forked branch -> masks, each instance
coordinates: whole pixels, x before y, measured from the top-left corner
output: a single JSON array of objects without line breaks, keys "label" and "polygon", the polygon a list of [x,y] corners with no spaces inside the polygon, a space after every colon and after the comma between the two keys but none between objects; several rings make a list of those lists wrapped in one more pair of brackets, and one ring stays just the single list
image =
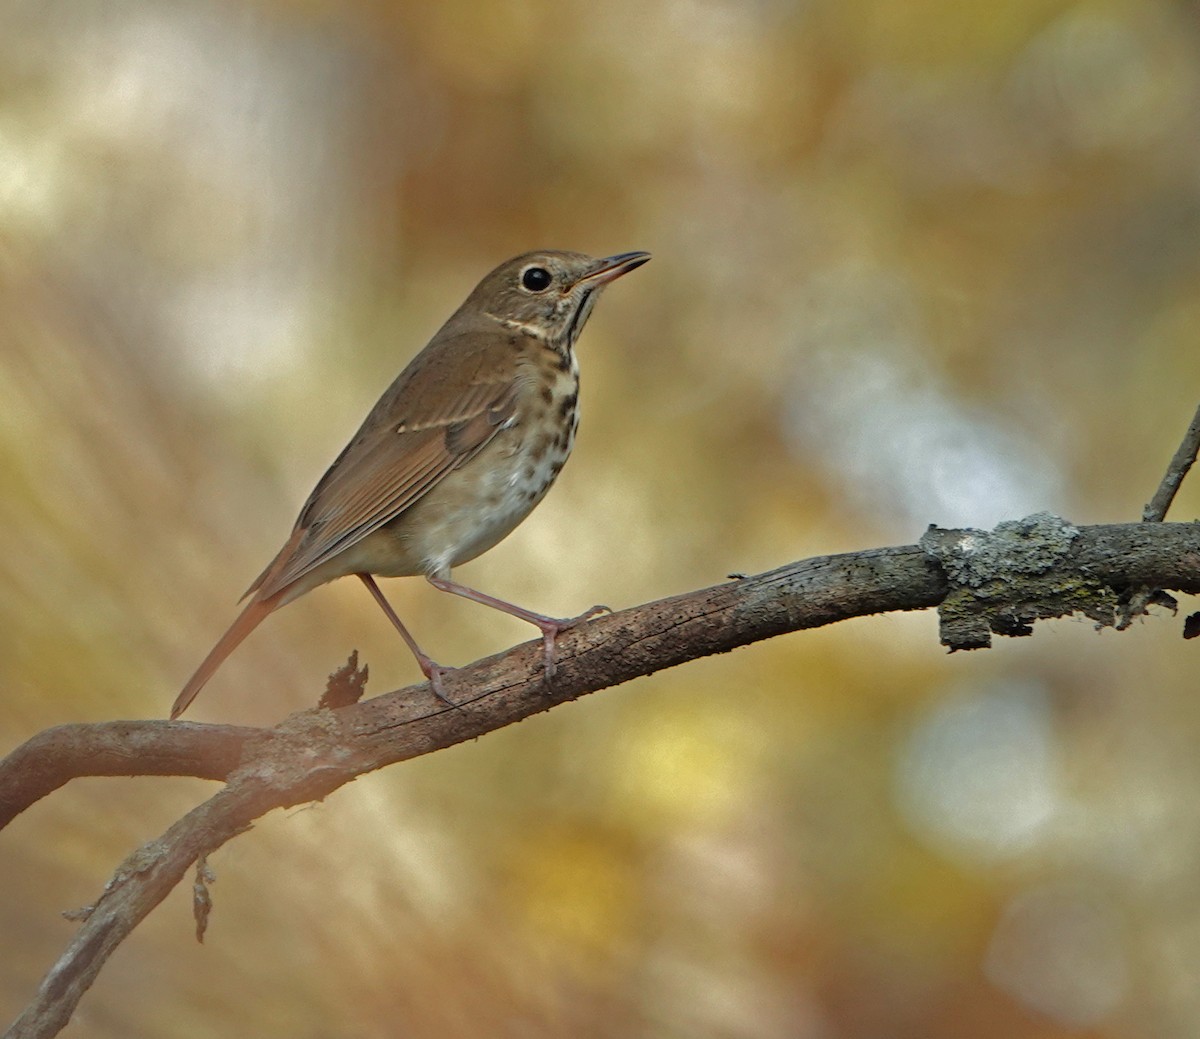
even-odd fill
[{"label": "forked branch", "polygon": [[86,775],[186,775],[225,781],[222,789],[124,861],[7,1037],[27,1039],[57,1035],[113,950],[195,864],[272,809],[317,800],[367,772],[483,735],[568,700],[694,659],[783,634],[874,614],[940,607],[944,642],[952,649],[986,645],[992,634],[1023,635],[1037,619],[1081,611],[1102,626],[1114,624],[1131,591],[1144,586],[1200,594],[1200,525],[1153,523],[1076,527],[1044,514],[987,531],[929,531],[922,543],[812,559],[598,618],[560,637],[558,672],[549,687],[540,679],[541,641],[525,644],[446,676],[445,692],[458,706],[449,709],[432,698],[426,685],[409,687],[349,706],[299,712],[271,730],[164,721],[124,722],[63,726],[41,733],[0,762],[0,825],[73,778]]}]

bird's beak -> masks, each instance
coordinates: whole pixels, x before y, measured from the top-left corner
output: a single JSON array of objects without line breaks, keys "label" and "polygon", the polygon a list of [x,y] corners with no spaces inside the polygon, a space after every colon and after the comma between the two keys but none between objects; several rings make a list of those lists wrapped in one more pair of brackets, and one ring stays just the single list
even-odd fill
[{"label": "bird's beak", "polygon": [[651,254],[641,251],[637,251],[614,255],[597,261],[594,265],[576,284],[586,284],[590,287],[600,287],[635,269],[650,260]]}]

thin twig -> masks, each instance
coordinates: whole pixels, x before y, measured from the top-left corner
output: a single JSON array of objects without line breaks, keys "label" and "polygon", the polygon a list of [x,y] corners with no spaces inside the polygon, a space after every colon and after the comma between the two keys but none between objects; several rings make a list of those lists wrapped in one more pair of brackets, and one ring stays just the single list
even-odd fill
[{"label": "thin twig", "polygon": [[1151,501],[1145,506],[1142,516],[1143,522],[1162,522],[1185,477],[1195,461],[1200,450],[1200,408],[1199,406],[1179,446],[1175,453],[1158,488]]},{"label": "thin twig", "polygon": [[[1143,509],[1142,523],[1160,523],[1164,521],[1166,514],[1184,479],[1195,460],[1200,449],[1200,408],[1199,406],[1152,499]],[[1178,608],[1175,600],[1160,589],[1149,585],[1144,585],[1130,589],[1120,610],[1116,630],[1127,630],[1136,619],[1146,615],[1150,605],[1163,606],[1174,611]]]}]

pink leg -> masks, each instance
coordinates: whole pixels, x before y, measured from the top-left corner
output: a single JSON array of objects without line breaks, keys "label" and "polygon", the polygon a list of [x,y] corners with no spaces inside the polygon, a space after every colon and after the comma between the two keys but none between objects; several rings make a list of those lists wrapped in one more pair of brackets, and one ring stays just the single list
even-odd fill
[{"label": "pink leg", "polygon": [[572,618],[560,619],[536,613],[455,582],[445,577],[426,575],[429,582],[436,588],[496,609],[537,626],[543,632],[544,650],[544,674],[547,681],[553,677],[556,669],[555,657],[557,636],[563,631],[567,630],[598,614],[612,611],[606,606],[594,606],[582,614]]},{"label": "pink leg", "polygon": [[452,707],[457,706],[444,695],[442,684],[442,675],[450,668],[445,668],[435,662],[423,652],[384,596],[371,575],[359,573],[359,577],[401,636],[416,659],[421,670],[429,681],[434,695],[445,704]]}]

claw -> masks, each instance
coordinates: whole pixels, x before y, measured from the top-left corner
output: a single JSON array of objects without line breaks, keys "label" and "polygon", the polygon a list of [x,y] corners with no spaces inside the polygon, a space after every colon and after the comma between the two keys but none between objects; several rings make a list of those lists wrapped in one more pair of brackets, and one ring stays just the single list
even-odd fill
[{"label": "claw", "polygon": [[596,605],[576,617],[562,619],[542,617],[532,621],[540,628],[543,634],[544,652],[544,669],[543,680],[548,683],[555,675],[557,668],[556,660],[557,636],[602,613],[612,613],[611,608],[603,605]]},{"label": "claw", "polygon": [[444,704],[452,708],[458,709],[460,705],[448,698],[445,694],[442,679],[444,674],[457,670],[456,668],[441,666],[427,657],[419,662],[421,669],[428,679],[433,695]]},{"label": "claw", "polygon": [[547,684],[552,680],[556,672],[556,661],[555,656],[557,635],[562,629],[555,627],[543,627],[544,659],[543,682]]},{"label": "claw", "polygon": [[606,605],[602,605],[598,604],[593,606],[583,613],[576,617],[566,621],[561,622],[564,626],[564,628],[578,624],[597,616],[607,613],[609,614],[613,613],[612,608]]}]

